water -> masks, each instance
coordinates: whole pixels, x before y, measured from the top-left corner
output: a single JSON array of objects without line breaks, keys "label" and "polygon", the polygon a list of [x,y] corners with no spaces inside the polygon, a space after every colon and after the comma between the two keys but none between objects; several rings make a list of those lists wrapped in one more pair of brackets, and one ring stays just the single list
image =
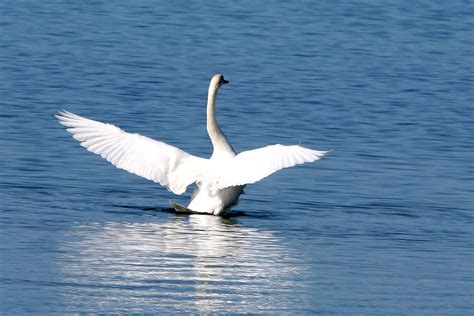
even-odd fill
[{"label": "water", "polygon": [[[474,312],[473,229],[473,81],[473,5],[468,1],[368,1],[345,3],[294,2],[262,3],[174,2],[167,4],[144,0],[107,2],[21,1],[0,4],[0,314],[127,313],[154,313],[361,314],[466,315]],[[175,197],[159,186],[117,169],[81,148],[57,123],[52,114],[63,108],[85,116],[120,125],[124,129],[166,141],[196,155],[207,156],[212,152],[205,128],[204,105],[210,76],[220,71],[232,82],[222,89],[218,102],[218,118],[238,152],[273,143],[299,144],[316,149],[337,149],[319,162],[283,171],[247,189],[236,210],[245,214],[228,218],[195,215],[181,216],[162,211],[173,198],[185,204],[189,196]]]}]

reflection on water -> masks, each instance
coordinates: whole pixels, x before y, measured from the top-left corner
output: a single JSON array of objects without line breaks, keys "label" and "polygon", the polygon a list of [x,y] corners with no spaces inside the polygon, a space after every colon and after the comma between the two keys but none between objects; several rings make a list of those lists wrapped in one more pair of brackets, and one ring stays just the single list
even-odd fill
[{"label": "reflection on water", "polygon": [[[270,232],[243,227],[234,220],[202,215],[171,216],[168,222],[95,224],[75,227],[67,234],[70,241],[62,245],[65,251],[64,263],[61,268],[66,280],[78,294],[68,293],[63,297],[71,310],[84,311],[84,292],[88,293],[88,307],[90,311],[113,310],[120,311],[120,305],[129,312],[138,311],[143,303],[150,304],[157,302],[156,308],[205,313],[215,311],[255,311],[288,310],[295,304],[288,292],[303,291],[297,281],[307,273],[305,267],[290,250],[284,247],[279,239]],[[299,295],[300,308],[304,308],[304,293]]]}]

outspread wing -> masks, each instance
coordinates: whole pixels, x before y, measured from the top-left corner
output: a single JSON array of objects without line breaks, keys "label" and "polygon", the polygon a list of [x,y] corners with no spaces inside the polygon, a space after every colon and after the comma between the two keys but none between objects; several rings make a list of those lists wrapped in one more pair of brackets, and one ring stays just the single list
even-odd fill
[{"label": "outspread wing", "polygon": [[228,187],[254,183],[284,168],[292,167],[298,164],[309,162],[313,162],[321,158],[328,151],[319,151],[313,150],[297,145],[286,146],[278,144],[243,152],[239,154],[215,175],[215,179],[213,184],[215,189],[220,189]]},{"label": "outspread wing", "polygon": [[63,110],[56,117],[62,125],[66,126],[68,131],[89,151],[99,155],[117,167],[165,186],[175,194],[181,194],[185,192],[188,185],[200,180],[209,160],[191,155],[180,149],[138,134],[128,133],[113,125],[103,123],[85,118]]}]

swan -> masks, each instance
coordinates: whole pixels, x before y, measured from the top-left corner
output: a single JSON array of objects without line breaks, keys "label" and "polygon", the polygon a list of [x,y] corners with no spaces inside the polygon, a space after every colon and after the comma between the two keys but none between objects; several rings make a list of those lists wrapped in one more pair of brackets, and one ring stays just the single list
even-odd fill
[{"label": "swan", "polygon": [[156,140],[137,134],[128,133],[116,126],[85,118],[64,110],[60,111],[55,116],[67,129],[79,143],[89,151],[99,155],[111,163],[116,167],[145,178],[166,187],[170,191],[175,194],[180,195],[184,193],[189,185],[195,183],[196,187],[192,195],[189,205],[185,207],[170,201],[177,211],[187,210],[194,213],[203,213],[219,215],[236,204],[246,185],[254,183],[282,169],[308,162],[313,162],[319,159],[328,152],[309,149],[298,145],[285,145],[277,144],[242,152],[237,154],[219,126],[216,117],[216,101],[218,92],[221,87],[229,82],[220,74],[216,74],[211,79],[208,91],[207,110],[207,131],[213,146],[213,153],[209,159],[194,156],[178,148]]}]

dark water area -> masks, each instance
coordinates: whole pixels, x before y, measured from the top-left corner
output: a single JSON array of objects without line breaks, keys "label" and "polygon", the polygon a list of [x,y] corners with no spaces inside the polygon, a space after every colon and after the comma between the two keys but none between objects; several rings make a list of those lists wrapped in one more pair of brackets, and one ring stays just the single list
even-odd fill
[{"label": "dark water area", "polygon": [[[0,3],[0,314],[128,313],[187,314],[352,314],[471,315],[474,311],[474,225],[473,221],[474,189],[474,9],[471,1],[262,2],[172,2],[167,4],[144,0],[103,2],[21,1]],[[213,73],[223,73],[231,83],[220,90],[217,118],[237,152],[277,143],[299,144],[318,150],[336,149],[318,162],[285,170],[246,188],[234,215],[228,218],[200,215],[178,215],[164,211],[170,198],[186,204],[191,192],[178,197],[156,184],[117,169],[79,146],[52,116],[61,108],[163,141],[205,158],[213,151],[205,129],[205,108],[208,84]]]}]

